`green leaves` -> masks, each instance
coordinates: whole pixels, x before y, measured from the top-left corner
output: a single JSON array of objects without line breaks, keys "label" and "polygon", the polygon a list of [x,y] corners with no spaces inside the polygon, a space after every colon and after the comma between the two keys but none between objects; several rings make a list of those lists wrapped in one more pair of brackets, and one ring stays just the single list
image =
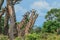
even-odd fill
[{"label": "green leaves", "polygon": [[56,20],[60,19],[60,9],[54,8],[55,9],[50,9],[52,10],[48,11],[46,16],[44,17],[48,20],[55,20],[56,18]]},{"label": "green leaves", "polygon": [[49,12],[48,10],[46,17],[45,15],[46,21],[44,22],[43,29],[46,33],[47,32],[52,32],[52,33],[56,32],[57,28],[60,28],[60,9],[55,8],[51,9]]},{"label": "green leaves", "polygon": [[2,16],[0,24],[0,33],[3,33],[4,29],[4,20]]}]

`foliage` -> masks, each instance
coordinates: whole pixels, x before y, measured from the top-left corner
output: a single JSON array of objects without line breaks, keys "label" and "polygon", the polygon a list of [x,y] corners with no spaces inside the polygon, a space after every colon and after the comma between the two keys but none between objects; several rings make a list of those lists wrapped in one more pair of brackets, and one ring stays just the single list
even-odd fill
[{"label": "foliage", "polygon": [[48,21],[44,23],[42,30],[46,32],[47,32],[51,33],[49,32],[53,33],[56,32],[59,27],[60,29],[60,23],[59,23],[55,21],[51,22],[53,21]]},{"label": "foliage", "polygon": [[31,28],[30,33],[37,33],[37,34],[41,32],[41,27],[39,26],[33,26],[33,28]]},{"label": "foliage", "polygon": [[[48,11],[46,16],[45,17],[46,21],[44,23],[42,28],[38,27],[37,27],[33,29],[33,27],[30,31],[30,34],[26,34],[28,35],[24,36],[25,38],[25,40],[60,40],[60,35],[55,34],[55,32],[56,32],[59,27],[60,29],[60,9],[53,8],[55,9],[50,9],[52,10]],[[1,18],[0,27],[0,33],[3,33],[4,31],[4,17]],[[0,40],[8,40],[8,37],[4,35],[5,36],[1,35],[0,36]],[[24,38],[16,37],[15,40],[22,40]],[[27,17],[26,21],[25,21],[27,25],[28,20],[29,22],[29,17]],[[23,27],[21,29],[23,30],[25,28],[25,24],[21,26]],[[20,3],[18,2],[22,0],[16,0],[15,3]],[[19,22],[17,22],[15,23],[19,24]],[[11,16],[12,19],[11,20],[13,19],[14,20]],[[11,26],[13,27],[12,24]],[[1,6],[0,8],[1,10]],[[13,2],[14,2],[14,1],[13,0]],[[2,4],[1,3],[1,5],[2,5]],[[14,17],[14,16],[13,15],[13,17]],[[12,32],[12,34],[13,34],[13,33]],[[52,35],[52,33],[53,33],[53,34]],[[11,35],[11,37],[12,37],[12,36]]]},{"label": "foliage", "polygon": [[0,40],[8,40],[8,37],[3,35],[0,35]]},{"label": "foliage", "polygon": [[60,9],[55,8],[51,9],[50,11],[48,11],[46,16],[44,17],[48,20],[52,20],[52,21],[56,20],[59,21],[60,19]]},{"label": "foliage", "polygon": [[28,34],[25,39],[26,40],[37,40],[39,36],[38,34],[34,33],[32,34]]},{"label": "foliage", "polygon": [[18,37],[16,37],[15,40],[22,40],[22,38]]},{"label": "foliage", "polygon": [[27,35],[26,39],[24,40],[60,40],[60,34],[59,36],[54,33],[55,34],[49,33],[40,33],[38,34],[35,33]]},{"label": "foliage", "polygon": [[[25,40],[60,40],[60,35],[58,35],[54,33],[48,33],[44,32],[46,33],[41,33],[37,34],[35,33],[26,35],[25,38]],[[8,40],[8,37],[4,35],[0,35],[0,40]],[[18,37],[16,37],[15,40],[22,40],[23,38],[22,39]]]},{"label": "foliage", "polygon": [[46,21],[44,23],[42,30],[49,33],[51,32],[52,33],[56,32],[59,27],[60,29],[60,9],[55,9],[57,8],[53,9],[52,8],[49,12],[48,10],[46,17],[45,15]]},{"label": "foliage", "polygon": [[4,29],[4,17],[1,18],[0,27],[0,32],[3,33]]}]

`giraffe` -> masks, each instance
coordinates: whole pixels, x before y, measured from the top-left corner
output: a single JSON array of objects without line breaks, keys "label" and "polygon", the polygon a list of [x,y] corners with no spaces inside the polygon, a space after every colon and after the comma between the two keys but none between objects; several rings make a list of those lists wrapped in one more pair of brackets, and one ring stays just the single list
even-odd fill
[{"label": "giraffe", "polygon": [[36,12],[37,11],[33,9],[32,12],[31,16],[30,17],[28,24],[27,22],[24,32],[25,30],[25,35],[29,34],[28,33],[28,31],[32,24],[33,16],[34,16]]},{"label": "giraffe", "polygon": [[35,22],[38,16],[38,14],[36,13],[33,18],[32,23],[31,21],[31,25],[29,29],[31,29]]},{"label": "giraffe", "polygon": [[[25,12],[27,13],[23,15],[24,17],[21,22],[17,25],[18,35],[19,36],[21,36],[21,30],[22,26],[25,26],[28,21],[26,20],[28,20],[27,16],[28,18],[30,13],[29,12]],[[26,21],[27,21],[27,22],[26,23]]]}]

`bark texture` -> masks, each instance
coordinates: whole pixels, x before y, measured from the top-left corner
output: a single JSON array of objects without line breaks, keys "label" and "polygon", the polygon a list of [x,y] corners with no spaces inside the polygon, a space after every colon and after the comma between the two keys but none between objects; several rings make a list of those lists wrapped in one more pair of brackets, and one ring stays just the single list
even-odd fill
[{"label": "bark texture", "polygon": [[14,7],[13,2],[12,0],[7,0],[7,6],[8,12],[10,16],[10,22],[9,33],[10,40],[13,40],[14,38],[14,34],[18,33],[17,32],[16,27],[16,20]]},{"label": "bark texture", "polygon": [[8,25],[9,21],[9,14],[7,9],[6,12],[4,19],[4,34],[7,35],[8,35],[9,23]]}]

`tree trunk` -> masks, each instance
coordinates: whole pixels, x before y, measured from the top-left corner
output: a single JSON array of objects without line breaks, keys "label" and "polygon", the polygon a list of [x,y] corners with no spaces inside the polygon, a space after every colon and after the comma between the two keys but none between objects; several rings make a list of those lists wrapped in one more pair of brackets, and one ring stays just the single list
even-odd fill
[{"label": "tree trunk", "polygon": [[14,39],[14,35],[17,31],[16,26],[16,19],[15,15],[14,6],[12,2],[12,0],[7,0],[7,6],[8,12],[10,16],[10,22],[9,33],[10,40],[13,40]]},{"label": "tree trunk", "polygon": [[4,34],[7,35],[8,35],[9,23],[8,25],[9,21],[9,14],[7,9],[6,12],[4,20]]}]

